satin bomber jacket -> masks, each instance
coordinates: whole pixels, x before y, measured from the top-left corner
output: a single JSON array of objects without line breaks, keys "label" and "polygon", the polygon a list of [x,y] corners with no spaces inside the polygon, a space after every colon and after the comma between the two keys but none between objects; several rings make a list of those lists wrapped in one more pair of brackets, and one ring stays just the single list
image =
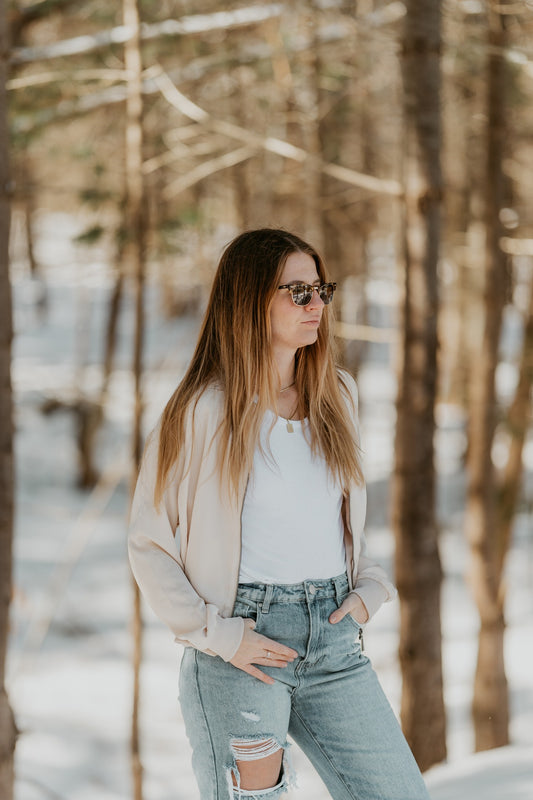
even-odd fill
[{"label": "satin bomber jacket", "polygon": [[[242,618],[232,616],[239,575],[241,544],[241,515],[246,485],[237,497],[232,497],[218,477],[216,436],[223,412],[223,393],[218,387],[213,386],[206,389],[187,414],[185,426],[185,444],[173,468],[159,510],[154,505],[154,491],[158,459],[159,425],[149,434],[131,507],[128,541],[129,557],[133,573],[142,593],[155,613],[172,630],[176,641],[229,661],[238,649],[243,635],[244,623]],[[366,488],[353,483],[344,501],[346,563],[350,589],[361,597],[371,619],[382,603],[395,597],[396,591],[383,569],[366,555],[364,528],[366,509]],[[342,376],[352,398],[346,398],[357,429],[357,385],[351,376],[343,371]]]}]

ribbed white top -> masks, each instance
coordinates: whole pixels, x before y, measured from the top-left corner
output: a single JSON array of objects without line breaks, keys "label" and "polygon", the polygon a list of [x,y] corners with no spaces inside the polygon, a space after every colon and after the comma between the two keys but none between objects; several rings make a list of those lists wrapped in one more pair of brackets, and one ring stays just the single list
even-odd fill
[{"label": "ribbed white top", "polygon": [[306,421],[292,421],[293,433],[288,432],[286,421],[269,412],[262,425],[261,440],[264,453],[257,447],[242,510],[242,547],[239,582],[298,583],[305,580],[334,577],[346,570],[342,516],[342,491],[329,474],[324,458],[312,456],[310,445],[303,434]]}]

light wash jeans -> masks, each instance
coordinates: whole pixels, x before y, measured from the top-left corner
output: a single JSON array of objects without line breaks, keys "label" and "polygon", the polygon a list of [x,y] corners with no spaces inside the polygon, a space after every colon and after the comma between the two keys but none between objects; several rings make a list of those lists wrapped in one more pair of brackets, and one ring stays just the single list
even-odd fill
[{"label": "light wash jeans", "polygon": [[[286,738],[288,732],[314,765],[334,800],[430,800],[421,775],[368,658],[360,651],[360,626],[350,615],[333,625],[327,619],[342,602],[348,592],[348,578],[344,575],[332,579],[308,581],[293,585],[239,584],[233,615],[256,620],[256,631],[297,650],[299,656],[285,668],[260,668],[276,679],[275,685],[267,685],[222,660],[188,647],[183,656],[180,677],[180,701],[188,735],[193,751],[193,766],[200,790],[201,800],[232,800],[240,797],[273,800],[285,791],[291,780]],[[283,768],[278,785],[268,789],[248,791],[241,789],[236,761],[250,757],[250,744],[257,744],[261,758],[284,748]]]}]

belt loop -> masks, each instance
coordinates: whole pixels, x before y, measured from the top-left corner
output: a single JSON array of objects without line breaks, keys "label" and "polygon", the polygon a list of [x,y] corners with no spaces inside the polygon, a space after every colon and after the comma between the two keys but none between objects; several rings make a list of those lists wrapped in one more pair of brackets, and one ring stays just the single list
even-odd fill
[{"label": "belt loop", "polygon": [[273,584],[268,584],[266,587],[265,595],[262,602],[261,607],[261,612],[266,615],[269,611],[270,605],[272,601],[274,590]]},{"label": "belt loop", "polygon": [[337,605],[341,605],[343,593],[342,586],[343,580],[343,576],[334,579],[333,581],[335,588],[336,599]]}]

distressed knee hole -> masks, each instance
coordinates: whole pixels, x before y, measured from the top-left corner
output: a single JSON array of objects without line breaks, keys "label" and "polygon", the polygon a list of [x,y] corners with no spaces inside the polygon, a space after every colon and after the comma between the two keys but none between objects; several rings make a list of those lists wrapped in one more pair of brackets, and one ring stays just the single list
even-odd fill
[{"label": "distressed knee hole", "polygon": [[283,780],[283,749],[273,736],[262,739],[234,739],[230,742],[232,754],[235,760],[235,769],[231,770],[231,775],[233,788],[241,792],[253,791],[268,792],[280,787]]},{"label": "distressed knee hole", "polygon": [[231,742],[231,749],[234,756],[237,760],[254,761],[272,755],[281,749],[281,745],[272,737],[258,740],[234,739]]}]

